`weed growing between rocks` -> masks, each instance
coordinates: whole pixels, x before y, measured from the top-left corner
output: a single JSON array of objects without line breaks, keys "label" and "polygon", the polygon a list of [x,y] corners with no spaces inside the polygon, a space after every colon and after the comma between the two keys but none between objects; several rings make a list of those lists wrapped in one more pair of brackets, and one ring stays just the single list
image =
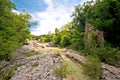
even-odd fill
[{"label": "weed growing between rocks", "polygon": [[25,55],[28,57],[33,56],[33,55],[38,54],[38,52],[34,50],[33,50]]},{"label": "weed growing between rocks", "polygon": [[33,63],[32,66],[35,67],[39,65],[38,61],[37,61]]},{"label": "weed growing between rocks", "polygon": [[8,80],[12,77],[14,72],[18,67],[18,65],[12,66],[6,66],[7,63],[4,59],[1,63],[0,68],[0,80]]},{"label": "weed growing between rocks", "polygon": [[63,64],[54,69],[54,73],[59,76],[61,77],[61,79],[68,77],[66,76],[73,73],[72,72],[69,67],[67,63],[63,63]]}]

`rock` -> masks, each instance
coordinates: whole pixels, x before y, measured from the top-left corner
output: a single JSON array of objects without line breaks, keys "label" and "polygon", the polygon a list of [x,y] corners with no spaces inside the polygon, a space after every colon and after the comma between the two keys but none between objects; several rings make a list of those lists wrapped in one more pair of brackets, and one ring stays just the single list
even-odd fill
[{"label": "rock", "polygon": [[[62,64],[62,60],[60,56],[57,56],[57,54],[48,53],[46,54],[42,54],[29,57],[23,60],[21,60],[21,63],[22,65],[19,67],[18,68],[15,72],[13,76],[10,80],[61,80],[61,78],[56,75],[55,75],[53,70],[56,64],[56,66],[58,66]],[[18,62],[20,62],[20,60],[16,62],[20,63]],[[32,65],[35,64],[36,64],[37,61],[37,65]]]},{"label": "rock", "polygon": [[80,56],[77,52],[71,51],[68,50],[68,51],[64,54],[70,58],[74,59],[76,61],[84,63],[86,60],[86,58],[82,56]]},{"label": "rock", "polygon": [[36,43],[36,47],[46,48],[46,45],[45,45],[41,43]]},{"label": "rock", "polygon": [[56,47],[57,45],[51,42],[46,43],[50,46],[48,47]]},{"label": "rock", "polygon": [[120,80],[120,69],[110,65],[103,63],[102,64],[103,73],[102,80]]},{"label": "rock", "polygon": [[33,49],[34,51],[34,46],[32,45],[25,45],[20,48],[16,50],[15,54],[19,54],[17,55],[21,54],[25,54],[31,52]]},{"label": "rock", "polygon": [[36,47],[40,47],[44,48],[49,47],[56,47],[56,45],[55,44],[51,42],[43,43],[38,43],[38,42],[34,44]]},{"label": "rock", "polygon": [[[102,64],[102,69],[103,71],[102,80],[120,80],[120,68],[117,68],[113,66],[103,63]],[[76,52],[69,50],[65,53],[69,58],[75,59],[73,60],[80,62],[85,63],[86,59],[85,57],[81,56]]]}]

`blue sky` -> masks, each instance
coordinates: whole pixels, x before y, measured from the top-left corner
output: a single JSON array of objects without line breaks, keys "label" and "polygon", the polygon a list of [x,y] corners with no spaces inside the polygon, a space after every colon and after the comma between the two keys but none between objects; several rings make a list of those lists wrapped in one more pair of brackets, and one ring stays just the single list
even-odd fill
[{"label": "blue sky", "polygon": [[22,12],[20,11],[24,10],[28,11],[32,16],[32,20],[34,21],[36,21],[39,23],[35,26],[32,26],[30,29],[32,34],[35,35],[41,35],[46,34],[50,31],[53,32],[55,28],[59,28],[63,26],[65,24],[71,21],[70,15],[71,15],[74,10],[74,6],[78,4],[80,4],[88,0],[12,0],[13,4],[14,2],[17,8],[17,12]]}]

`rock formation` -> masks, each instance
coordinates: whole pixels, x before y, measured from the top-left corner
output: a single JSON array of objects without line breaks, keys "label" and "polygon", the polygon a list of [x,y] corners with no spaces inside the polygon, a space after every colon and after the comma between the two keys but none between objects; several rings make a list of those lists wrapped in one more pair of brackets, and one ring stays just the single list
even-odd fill
[{"label": "rock formation", "polygon": [[101,47],[105,45],[103,45],[104,39],[104,35],[103,31],[99,31],[99,30],[93,28],[93,26],[86,21],[85,24],[85,35],[84,33],[85,37],[85,47],[87,48],[91,48],[95,46],[96,44],[97,43],[100,47],[101,45]]}]

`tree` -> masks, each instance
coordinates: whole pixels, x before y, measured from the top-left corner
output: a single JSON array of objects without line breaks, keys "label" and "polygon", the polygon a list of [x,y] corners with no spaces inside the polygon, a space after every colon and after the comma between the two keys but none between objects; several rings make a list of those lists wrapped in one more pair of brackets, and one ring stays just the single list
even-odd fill
[{"label": "tree", "polygon": [[10,57],[11,53],[15,51],[16,49],[17,48],[24,44],[25,40],[30,37],[30,33],[29,28],[31,24],[32,23],[28,20],[32,17],[26,12],[24,10],[22,13],[18,14],[13,12],[12,10],[15,9],[15,5],[9,0],[0,0],[0,59],[8,59]]},{"label": "tree", "polygon": [[105,35],[106,33],[105,40],[107,41],[113,45],[116,46],[120,46],[120,34],[119,36],[120,32],[120,17],[119,19],[120,15],[120,1],[118,0],[102,0],[96,3],[88,10],[87,17],[88,22],[93,25],[96,29],[104,31]]},{"label": "tree", "polygon": [[61,36],[60,31],[57,27],[55,30],[55,35],[54,33],[52,41],[56,44],[60,44]]},{"label": "tree", "polygon": [[83,42],[84,38],[84,32],[81,32],[75,29],[73,31],[72,29],[70,42],[71,43],[70,47],[73,49],[80,51],[80,50],[84,49],[84,40]]},{"label": "tree", "polygon": [[72,27],[74,28],[75,27],[80,31],[84,31],[85,25],[85,17],[84,13],[85,13],[83,9],[83,6],[79,5],[77,6],[75,6],[75,10],[72,14],[71,17],[73,18],[72,23]]}]

